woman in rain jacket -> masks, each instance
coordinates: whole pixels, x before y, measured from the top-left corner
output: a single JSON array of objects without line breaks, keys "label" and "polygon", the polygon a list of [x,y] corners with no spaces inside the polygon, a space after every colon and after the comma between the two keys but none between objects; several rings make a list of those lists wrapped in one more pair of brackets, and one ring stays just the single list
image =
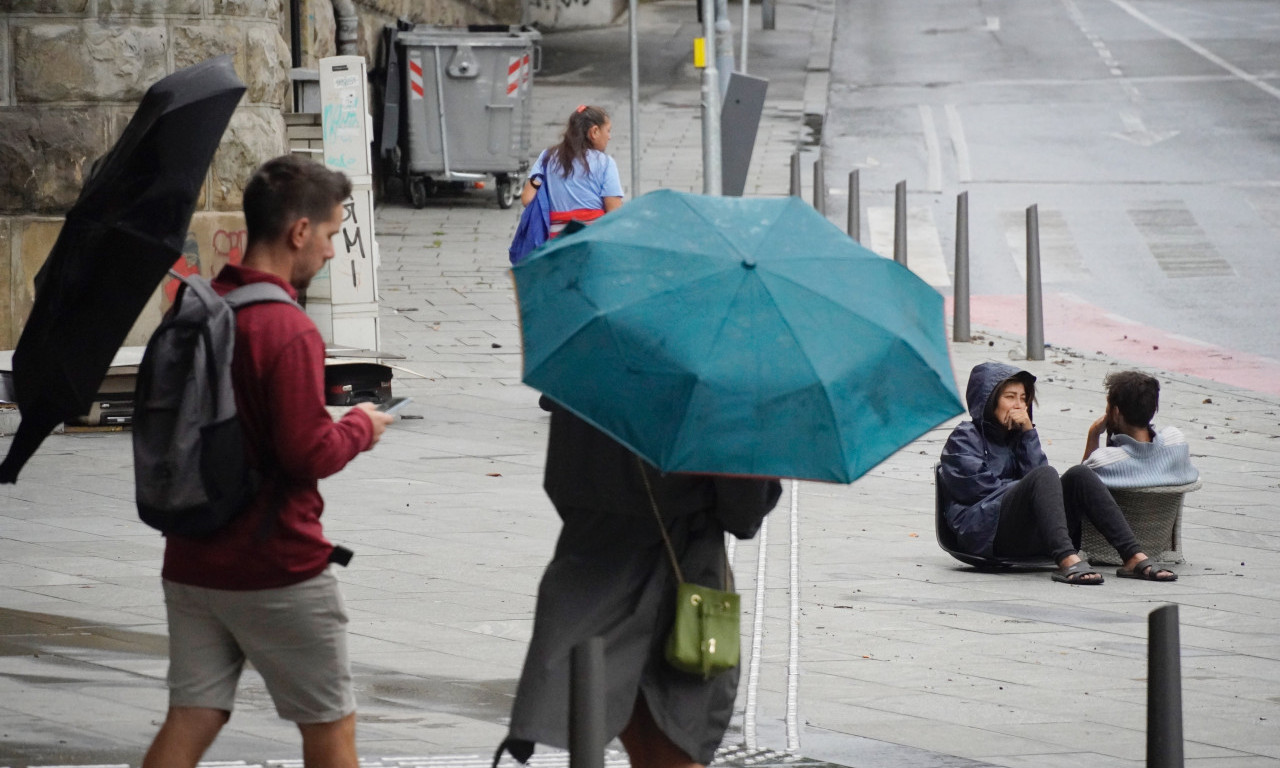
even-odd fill
[{"label": "woman in rain jacket", "polygon": [[972,421],[957,425],[942,451],[940,478],[948,501],[944,513],[963,550],[977,556],[1023,557],[1049,554],[1060,567],[1052,578],[1063,583],[1086,585],[1102,584],[1103,578],[1078,556],[1082,520],[1087,517],[1125,560],[1117,576],[1169,582],[1178,578],[1170,571],[1157,568],[1141,549],[1121,511],[1094,471],[1076,465],[1059,477],[1042,450],[1032,417],[1035,377],[1028,372],[1003,363],[981,363],[971,371],[966,396]]},{"label": "woman in rain jacket", "polygon": [[738,669],[728,670],[708,679],[675,670],[664,660],[663,648],[673,620],[677,583],[653,507],[657,505],[686,580],[722,589],[728,576],[724,532],[744,539],[754,535],[781,493],[777,480],[682,474],[661,474],[620,444],[566,410],[553,405],[544,487],[564,524],[556,549],[539,586],[533,634],[513,707],[509,735],[499,751],[507,750],[526,763],[537,742],[567,749],[571,649],[596,635],[604,638],[606,675],[605,738],[619,736],[636,768],[670,768],[709,763],[729,724],[738,685]]}]

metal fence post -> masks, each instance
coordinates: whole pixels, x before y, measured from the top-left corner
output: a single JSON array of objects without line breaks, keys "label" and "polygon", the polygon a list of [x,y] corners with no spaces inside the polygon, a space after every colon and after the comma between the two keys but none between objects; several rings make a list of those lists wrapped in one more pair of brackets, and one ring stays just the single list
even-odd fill
[{"label": "metal fence post", "polygon": [[1149,654],[1147,720],[1147,768],[1182,768],[1184,764],[1181,695],[1178,605],[1172,604],[1153,610],[1149,615]]},{"label": "metal fence post", "polygon": [[1026,346],[1026,356],[1028,360],[1039,361],[1044,359],[1043,305],[1041,279],[1038,227],[1038,205],[1032,205],[1026,209],[1026,276],[1027,282],[1026,295],[1027,323]]},{"label": "metal fence post", "polygon": [[959,194],[957,198],[956,219],[955,264],[953,307],[953,342],[967,342],[971,340],[969,302],[970,291],[969,280],[969,239],[968,216],[968,200],[967,191]]},{"label": "metal fence post", "polygon": [[570,768],[604,768],[606,689],[604,655],[604,640],[600,637],[593,637],[582,642],[572,649],[570,663],[570,718],[569,722]]},{"label": "metal fence post", "polygon": [[790,196],[797,197],[801,197],[801,183],[800,152],[794,152],[791,156]]},{"label": "metal fence post", "polygon": [[825,176],[823,162],[821,158],[814,161],[813,168],[813,206],[818,213],[825,216],[826,212],[825,189]]},{"label": "metal fence post", "polygon": [[634,199],[640,196],[640,136],[638,111],[639,107],[639,50],[637,26],[638,0],[629,0],[629,33],[630,55],[630,118],[631,140],[630,155],[631,183],[630,198]]},{"label": "metal fence post", "polygon": [[895,219],[894,242],[894,260],[903,266],[907,266],[907,205],[906,180],[898,182],[895,188]]},{"label": "metal fence post", "polygon": [[860,179],[858,170],[852,170],[849,175],[849,187],[847,221],[847,234],[856,242],[860,242],[861,221],[860,208]]},{"label": "metal fence post", "polygon": [[762,28],[765,30],[774,30],[776,25],[775,18],[775,5],[774,0],[761,0],[762,10]]}]

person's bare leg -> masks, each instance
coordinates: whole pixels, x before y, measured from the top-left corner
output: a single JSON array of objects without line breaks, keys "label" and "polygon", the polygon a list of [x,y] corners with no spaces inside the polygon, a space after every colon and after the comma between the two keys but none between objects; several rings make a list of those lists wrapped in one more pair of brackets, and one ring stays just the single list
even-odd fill
[{"label": "person's bare leg", "polygon": [[356,715],[353,713],[341,719],[330,723],[298,724],[303,743],[303,760],[305,768],[358,768],[358,760],[355,739],[355,729]]},{"label": "person's bare leg", "polygon": [[230,713],[225,710],[193,707],[171,707],[168,711],[165,721],[144,757],[142,768],[194,768],[230,717]]},{"label": "person's bare leg", "polygon": [[642,695],[638,695],[632,715],[619,737],[628,753],[633,768],[705,768],[702,764],[695,762],[663,733],[654,720]]}]

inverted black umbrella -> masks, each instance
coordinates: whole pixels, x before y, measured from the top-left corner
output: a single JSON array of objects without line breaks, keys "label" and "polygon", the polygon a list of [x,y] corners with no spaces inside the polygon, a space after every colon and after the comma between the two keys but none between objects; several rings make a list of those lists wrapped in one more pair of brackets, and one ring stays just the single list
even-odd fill
[{"label": "inverted black umbrella", "polygon": [[21,468],[57,424],[88,410],[114,356],[148,300],[169,269],[180,256],[200,190],[217,147],[245,88],[235,73],[229,56],[221,56],[173,73],[151,86],[114,148],[96,162],[44,266],[36,277],[35,302],[13,356],[13,383],[22,420],[0,471],[0,483],[14,483]]}]

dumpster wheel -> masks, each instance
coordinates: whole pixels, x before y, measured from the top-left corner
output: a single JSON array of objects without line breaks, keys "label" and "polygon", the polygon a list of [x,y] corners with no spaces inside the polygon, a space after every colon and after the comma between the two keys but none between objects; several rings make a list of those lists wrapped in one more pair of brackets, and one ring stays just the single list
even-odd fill
[{"label": "dumpster wheel", "polygon": [[409,194],[411,202],[414,208],[421,209],[425,207],[427,198],[434,190],[434,184],[428,177],[422,176],[412,176],[409,181]]},{"label": "dumpster wheel", "polygon": [[512,207],[519,194],[520,177],[506,174],[497,174],[495,178],[498,204],[501,209],[508,209]]}]

